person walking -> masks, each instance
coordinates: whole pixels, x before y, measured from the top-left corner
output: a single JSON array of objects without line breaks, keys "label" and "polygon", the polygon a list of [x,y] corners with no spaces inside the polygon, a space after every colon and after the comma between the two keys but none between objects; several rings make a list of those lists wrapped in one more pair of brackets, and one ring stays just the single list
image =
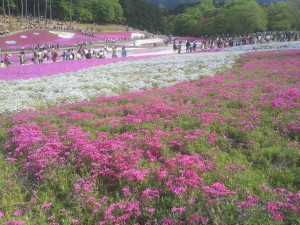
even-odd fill
[{"label": "person walking", "polygon": [[178,53],[181,53],[182,43],[182,41],[179,41],[178,48]]},{"label": "person walking", "polygon": [[112,49],[112,58],[116,58],[117,56],[116,51],[116,47],[113,46]]},{"label": "person walking", "polygon": [[126,47],[122,47],[122,52],[121,53],[122,57],[126,57],[127,56],[127,52],[125,48]]},{"label": "person walking", "polygon": [[92,59],[91,49],[90,51],[89,49],[86,55],[86,59]]},{"label": "person walking", "polygon": [[25,55],[24,51],[21,51],[19,56],[20,58],[20,65],[23,65],[25,62]]},{"label": "person walking", "polygon": [[58,54],[57,53],[54,49],[53,49],[51,53],[52,61],[55,62],[56,62]]},{"label": "person walking", "polygon": [[41,50],[40,48],[39,51],[37,55],[38,55],[37,59],[38,58],[39,65],[41,63],[43,63],[43,52]]},{"label": "person walking", "polygon": [[11,65],[11,56],[6,53],[5,52],[4,63],[7,67]]}]

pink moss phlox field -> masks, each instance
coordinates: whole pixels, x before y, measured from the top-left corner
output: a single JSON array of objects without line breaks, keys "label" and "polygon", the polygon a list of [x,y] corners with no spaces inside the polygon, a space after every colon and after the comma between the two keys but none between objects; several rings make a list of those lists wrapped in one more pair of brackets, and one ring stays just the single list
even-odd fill
[{"label": "pink moss phlox field", "polygon": [[[26,47],[30,47],[33,45],[37,46],[37,44],[51,44],[58,45],[56,44],[63,45],[73,45],[80,41],[96,41],[97,39],[95,38],[79,34],[72,31],[72,33],[74,33],[73,37],[69,38],[61,38],[56,34],[51,33],[47,30],[26,30],[28,31],[23,31],[16,34],[5,36],[7,37],[2,37],[1,40],[0,47],[4,49],[19,49],[23,47],[28,48]],[[14,42],[16,43],[11,43]]]},{"label": "pink moss phlox field", "polygon": [[31,64],[24,66],[14,66],[1,68],[0,73],[0,80],[10,81],[11,80],[24,80],[34,78],[57,75],[63,73],[73,72],[85,69],[86,68],[102,65],[118,62],[130,60],[135,60],[144,59],[152,57],[157,57],[154,55],[149,56],[126,57],[98,59],[82,60],[70,60],[53,63],[52,62],[39,64]]},{"label": "pink moss phlox field", "polygon": [[[213,77],[200,79],[194,82],[183,82],[168,88],[151,90],[112,97],[100,97],[93,101],[63,105],[40,111],[23,111],[10,117],[11,128],[8,133],[5,148],[10,162],[21,164],[24,173],[44,182],[52,180],[56,176],[54,172],[69,165],[75,176],[71,188],[72,201],[68,206],[78,207],[85,212],[89,212],[88,217],[98,224],[153,224],[155,220],[160,224],[206,224],[218,219],[230,221],[234,218],[241,224],[255,224],[257,218],[269,225],[278,221],[286,224],[300,215],[300,190],[289,191],[287,187],[282,188],[253,172],[249,178],[250,170],[266,164],[253,165],[257,161],[250,157],[256,157],[263,148],[268,149],[274,143],[285,143],[281,153],[288,153],[288,160],[282,160],[282,168],[296,165],[299,158],[300,110],[300,50],[287,51],[260,52],[246,54],[242,60],[241,67]],[[224,165],[226,153],[233,157]],[[227,215],[227,207],[234,210],[235,214]],[[270,168],[278,167],[277,157]],[[238,152],[243,152],[244,156],[235,158]],[[272,154],[268,152],[260,161]],[[260,132],[269,132],[260,137]],[[95,63],[86,59],[86,63]],[[266,145],[266,138],[271,140]],[[74,218],[81,218],[73,214]]]},{"label": "pink moss phlox field", "polygon": [[[156,57],[163,56],[158,54],[148,55],[134,56],[114,58],[95,59],[85,60],[73,60],[61,61],[54,63],[50,62],[51,58],[47,63],[37,64],[27,64],[23,66],[18,65],[19,56],[14,53],[13,58],[15,62],[17,64],[9,67],[5,67],[0,69],[0,80],[8,81],[15,80],[23,80],[48,76],[58,75],[59,74],[78,71],[87,68],[119,62],[130,60],[139,60]],[[216,52],[221,49],[213,49],[205,51],[206,52]],[[133,51],[133,53],[145,53],[145,50],[136,50],[138,51]],[[25,58],[30,61],[31,54],[27,54]],[[197,52],[191,54],[201,54],[205,52],[198,52]]]},{"label": "pink moss phlox field", "polygon": [[[26,47],[30,46],[33,44],[41,43],[46,43],[51,41],[55,39],[57,39],[57,35],[49,33],[49,31],[45,30],[29,30],[27,31],[23,31],[19,33],[17,33],[13,35],[9,35],[1,38],[1,45],[0,43],[1,48],[7,48]],[[10,41],[14,41],[17,43],[13,44],[8,44],[5,42],[9,42]]]}]

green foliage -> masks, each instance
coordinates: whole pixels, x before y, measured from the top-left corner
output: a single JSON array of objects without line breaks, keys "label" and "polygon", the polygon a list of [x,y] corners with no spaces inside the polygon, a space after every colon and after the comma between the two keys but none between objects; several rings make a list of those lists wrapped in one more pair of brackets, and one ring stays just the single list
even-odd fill
[{"label": "green foliage", "polygon": [[300,28],[300,1],[298,0],[290,0],[288,3],[288,12],[291,16],[293,19],[292,24],[292,28],[299,30]]},{"label": "green foliage", "polygon": [[91,23],[95,21],[94,14],[89,10],[85,8],[81,7],[76,7],[75,11],[76,17],[78,21],[84,21],[89,22]]},{"label": "green foliage", "polygon": [[226,31],[229,33],[250,33],[258,31],[265,31],[266,29],[267,22],[265,13],[260,7],[254,0],[236,0],[231,2],[225,13],[226,17]]},{"label": "green foliage", "polygon": [[277,31],[278,30],[290,30],[292,25],[295,21],[294,20],[289,12],[289,7],[288,3],[284,2],[277,2],[267,6],[265,9],[267,14],[268,20],[268,29]]},{"label": "green foliage", "polygon": [[[204,0],[200,1],[196,0],[185,1],[157,0],[88,0],[84,1],[78,0],[51,0],[51,4],[52,18],[69,21],[71,12],[72,20],[91,23],[124,23],[132,27],[160,33],[186,36],[194,36],[231,33],[230,34],[258,32],[267,30],[278,31],[283,31],[293,29],[300,30],[300,0],[291,0],[287,2],[280,2],[264,5],[260,5],[253,0],[232,0],[224,2],[218,2],[210,0]],[[46,0],[33,0],[28,2],[28,15],[37,15],[37,8],[40,7],[40,15],[44,15],[46,8]],[[21,1],[13,0],[9,0],[11,14],[20,15],[22,6]],[[48,5],[47,10],[47,18],[50,18],[50,1],[47,0]],[[172,9],[168,11],[164,10],[166,5],[170,5]],[[5,10],[8,14],[8,7],[6,3]],[[0,5],[0,12],[4,11]],[[70,13],[70,3],[72,3]],[[23,0],[24,6],[26,1]]]},{"label": "green foliage", "polygon": [[158,31],[164,31],[164,20],[162,14],[162,12],[157,5],[153,5],[141,0],[121,0],[119,1],[123,9],[124,15],[126,19],[126,24],[130,26],[137,27],[141,29],[146,29],[151,32]]},{"label": "green foliage", "polygon": [[179,5],[183,5],[196,3],[200,1],[198,0],[145,0],[148,2],[153,4],[157,4],[161,7],[159,8],[166,9],[164,8],[168,9],[171,9]]},{"label": "green foliage", "polygon": [[[185,9],[181,7],[185,11],[175,10],[170,10],[168,15],[169,19],[169,30],[173,31],[175,35],[195,35],[218,34],[231,33],[229,34],[240,33],[249,33],[269,30],[276,31],[281,31],[293,29],[299,29],[300,19],[300,0],[292,0],[288,2],[279,2],[267,5],[260,5],[253,0],[234,0],[228,1],[223,4],[216,4],[209,0],[205,0],[196,5],[190,6]],[[195,20],[195,15],[199,14],[203,15]],[[196,14],[195,11],[199,11]]]},{"label": "green foliage", "polygon": [[101,23],[106,22],[110,23],[115,22],[122,22],[123,20],[123,14],[122,9],[118,1],[116,0],[106,1],[108,0],[93,0],[92,3],[92,12],[95,16],[95,21]]},{"label": "green foliage", "polygon": [[175,19],[174,24],[174,28],[173,32],[179,35],[183,35],[187,34],[194,35],[197,33],[197,25],[199,20],[203,18],[201,11],[197,8],[187,8],[183,14],[178,15]]}]

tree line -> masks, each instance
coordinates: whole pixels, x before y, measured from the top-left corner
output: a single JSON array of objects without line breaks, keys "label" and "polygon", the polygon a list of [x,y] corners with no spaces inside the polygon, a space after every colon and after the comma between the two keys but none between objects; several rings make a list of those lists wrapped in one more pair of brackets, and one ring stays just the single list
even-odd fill
[{"label": "tree line", "polygon": [[285,2],[277,2],[269,4],[260,5],[255,0],[234,0],[216,3],[211,0],[202,0],[197,4],[179,8],[173,10],[173,14],[169,14],[167,22],[168,32],[179,35],[190,35],[195,36],[207,34],[209,35],[222,34],[239,34],[266,31],[275,31],[300,30],[300,0],[292,0]]},{"label": "tree line", "polygon": [[164,11],[157,5],[151,4],[143,0],[36,0],[2,0],[2,4],[0,8],[1,13],[7,15],[17,15],[27,19],[28,17],[42,18],[46,20],[56,19],[64,21],[77,21],[89,23],[112,23],[125,24],[132,27],[165,34],[199,36],[203,35],[226,34],[234,34],[249,33],[269,30],[271,31],[300,30],[300,0],[290,0],[286,2],[278,2],[262,5],[253,0],[233,0],[222,2],[218,2],[211,0],[201,0],[192,4],[180,4],[172,10]]}]

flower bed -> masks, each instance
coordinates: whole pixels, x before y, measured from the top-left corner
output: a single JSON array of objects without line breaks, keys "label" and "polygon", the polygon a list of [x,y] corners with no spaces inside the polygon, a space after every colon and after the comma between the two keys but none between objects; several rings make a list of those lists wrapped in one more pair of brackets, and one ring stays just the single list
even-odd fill
[{"label": "flower bed", "polygon": [[[51,31],[45,30],[28,30],[12,35],[7,36],[1,38],[0,47],[0,48],[7,49],[20,49],[23,47],[28,48],[26,47],[31,47],[32,45],[37,46],[37,44],[52,44],[56,45],[57,44],[64,45],[68,44],[72,45],[77,43],[79,41],[95,41],[98,39],[91,37],[86,36],[73,32],[64,32],[56,31],[51,33]],[[65,33],[65,37],[61,34]],[[66,36],[66,33],[70,34]]]},{"label": "flower bed", "polygon": [[[7,223],[12,221],[12,217],[21,224],[23,220],[38,223],[125,224],[216,224],[221,222],[226,224],[294,224],[299,220],[300,206],[299,176],[300,124],[299,104],[300,94],[299,50],[258,52],[248,54],[240,60],[240,67],[228,71],[222,74],[197,80],[193,82],[185,81],[170,87],[111,97],[100,97],[92,101],[63,105],[40,111],[24,111],[1,120],[1,128],[7,135],[1,139],[5,142],[6,161],[16,166],[22,174],[27,203],[20,202],[20,191],[9,201],[3,201],[0,210],[0,222]],[[4,199],[16,182],[11,174],[9,178],[1,186]],[[157,58],[157,61],[146,61],[142,68],[148,63],[154,68],[169,58]],[[169,76],[161,67],[159,73],[153,75],[158,81]],[[151,77],[153,72],[146,69],[141,73]],[[86,72],[83,80],[92,73]],[[74,84],[79,80],[69,78]],[[92,88],[86,84],[86,89]]]},{"label": "flower bed", "polygon": [[28,30],[13,35],[9,35],[5,37],[2,37],[1,40],[0,47],[5,49],[14,48],[30,47],[34,44],[35,45],[39,43],[47,43],[52,41],[53,40],[57,39],[57,35],[49,33],[49,31],[45,30]]},{"label": "flower bed", "polygon": [[19,66],[8,68],[3,68],[0,75],[1,79],[10,81],[2,81],[0,93],[1,100],[0,105],[0,112],[12,112],[23,108],[34,107],[39,101],[39,104],[60,104],[70,102],[76,102],[92,98],[98,95],[115,95],[120,93],[138,91],[150,89],[154,87],[162,87],[169,86],[181,81],[188,80],[194,80],[201,76],[211,76],[218,71],[230,67],[238,54],[226,53],[206,53],[204,54],[177,54],[169,56],[147,56],[85,60],[66,61],[62,62],[37,65]]}]

